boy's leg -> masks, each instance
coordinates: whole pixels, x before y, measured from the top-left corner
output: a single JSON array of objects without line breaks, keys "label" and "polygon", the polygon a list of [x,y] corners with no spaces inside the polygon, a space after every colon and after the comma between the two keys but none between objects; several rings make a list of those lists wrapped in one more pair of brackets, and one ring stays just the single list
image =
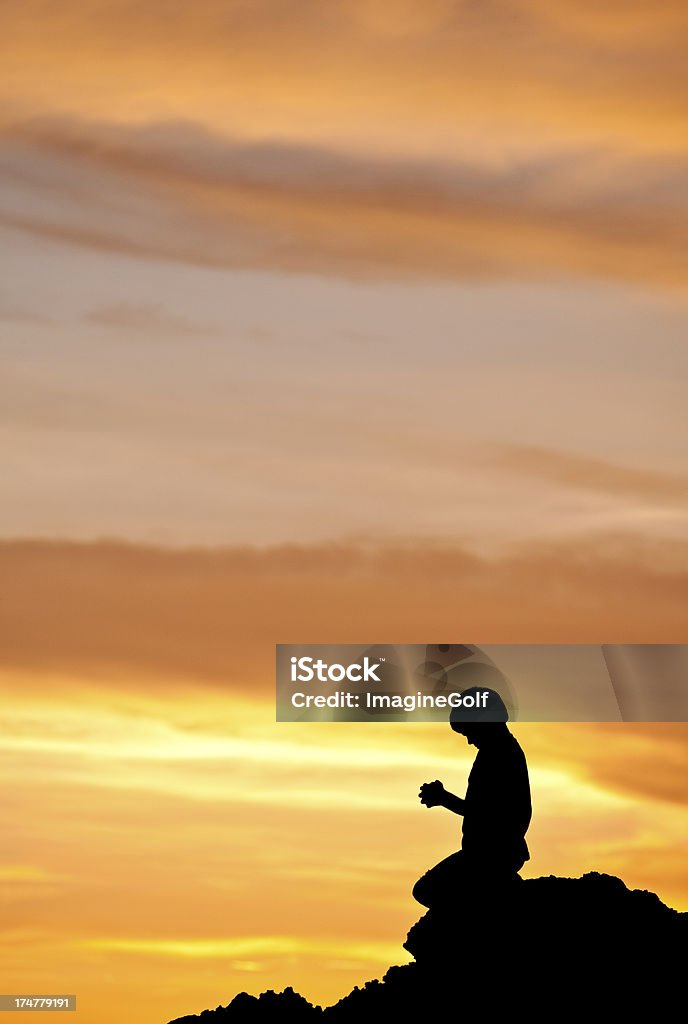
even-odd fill
[{"label": "boy's leg", "polygon": [[455,899],[457,891],[460,887],[465,867],[463,853],[460,851],[449,856],[425,873],[415,884],[413,890],[413,897],[422,905],[429,908]]}]

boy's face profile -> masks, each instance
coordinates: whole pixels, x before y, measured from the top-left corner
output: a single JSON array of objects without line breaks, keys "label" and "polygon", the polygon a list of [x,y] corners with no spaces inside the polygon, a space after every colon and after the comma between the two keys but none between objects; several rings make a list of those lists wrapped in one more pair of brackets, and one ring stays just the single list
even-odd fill
[{"label": "boy's face profile", "polygon": [[469,745],[475,745],[477,748],[480,744],[480,726],[466,723],[451,723],[451,727],[453,731],[464,736]]},{"label": "boy's face profile", "polygon": [[478,722],[474,723],[464,722],[452,722],[451,725],[452,730],[464,736],[469,745],[474,745],[478,748],[486,742],[495,739],[504,731],[506,723],[494,722]]}]

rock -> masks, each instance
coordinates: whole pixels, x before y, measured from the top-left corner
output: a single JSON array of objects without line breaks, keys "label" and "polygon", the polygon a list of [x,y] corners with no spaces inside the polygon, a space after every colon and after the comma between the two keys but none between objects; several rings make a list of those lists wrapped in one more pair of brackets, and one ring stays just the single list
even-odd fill
[{"label": "rock", "polygon": [[263,1022],[286,1022],[286,1024],[311,1024],[315,1021],[322,1022],[323,1010],[319,1007],[315,1007],[290,987],[278,994],[271,990],[256,997],[243,992],[236,996],[229,1005],[211,1010],[206,1010],[198,1015],[190,1015],[179,1018],[169,1024],[213,1024],[226,1021],[232,1024],[263,1024]]},{"label": "rock", "polygon": [[227,1006],[178,1019],[170,1024],[250,1024],[279,1021],[300,1024],[360,1024],[368,1020],[411,1021],[470,1015],[525,1014],[532,1020],[557,1020],[574,1015],[586,1020],[619,1019],[622,1013],[634,1019],[642,1012],[659,1013],[662,1008],[682,1004],[682,979],[688,955],[688,916],[666,907],[654,893],[628,889],[619,878],[593,872],[578,878],[546,877],[521,881],[492,899],[477,891],[455,908],[428,912],[411,928],[404,945],[416,962],[388,969],[382,980],[369,981],[326,1010],[313,1006],[290,988],[281,993],[267,992],[257,998],[242,993]]}]

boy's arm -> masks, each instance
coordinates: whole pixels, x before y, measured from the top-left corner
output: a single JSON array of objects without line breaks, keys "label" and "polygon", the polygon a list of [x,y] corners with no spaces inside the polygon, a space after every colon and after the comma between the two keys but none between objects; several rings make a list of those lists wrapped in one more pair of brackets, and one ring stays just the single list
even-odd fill
[{"label": "boy's arm", "polygon": [[465,800],[445,790],[444,795],[444,799],[442,805],[454,813],[459,815],[463,815],[465,811]]},{"label": "boy's arm", "polygon": [[438,779],[433,782],[423,784],[420,789],[419,796],[421,803],[428,807],[443,806],[454,813],[463,815],[465,810],[465,801],[445,789],[443,785]]}]

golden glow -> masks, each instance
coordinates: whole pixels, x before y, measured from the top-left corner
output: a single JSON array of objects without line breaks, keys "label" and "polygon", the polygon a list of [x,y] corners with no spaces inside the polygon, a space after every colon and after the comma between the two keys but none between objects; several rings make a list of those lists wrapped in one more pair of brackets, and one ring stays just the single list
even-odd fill
[{"label": "golden glow", "polygon": [[[422,871],[458,844],[458,819],[422,808],[417,801],[418,783],[437,776],[460,793],[473,756],[460,737],[436,725],[276,725],[272,698],[245,695],[222,683],[211,685],[179,679],[167,687],[151,675],[90,680],[82,668],[66,676],[18,669],[3,676],[2,687],[9,698],[0,749],[6,792],[3,827],[12,838],[11,855],[0,868],[3,908],[9,920],[4,937],[4,981],[54,987],[58,977],[75,979],[85,1021],[115,1022],[134,993],[140,1005],[130,1018],[137,1023],[227,1002],[235,992],[291,984],[311,998],[328,1003],[390,964],[407,961],[400,942],[417,916],[409,888]],[[578,874],[591,869],[618,874],[632,887],[651,888],[672,906],[688,908],[684,863],[688,805],[680,780],[685,777],[686,726],[514,724],[530,760],[535,816],[529,839],[533,856],[525,874]],[[258,689],[271,690],[272,679],[265,678]]]},{"label": "golden glow", "polygon": [[[381,964],[387,966],[408,961],[404,953],[395,944],[338,942],[321,938],[306,941],[290,936],[254,936],[245,938],[206,940],[201,939],[185,941],[132,939],[98,939],[82,943],[85,949],[169,956],[174,958],[227,959],[253,957],[258,955],[273,956],[289,956],[309,954],[319,957],[332,957]],[[252,970],[258,969],[254,959]]]}]

